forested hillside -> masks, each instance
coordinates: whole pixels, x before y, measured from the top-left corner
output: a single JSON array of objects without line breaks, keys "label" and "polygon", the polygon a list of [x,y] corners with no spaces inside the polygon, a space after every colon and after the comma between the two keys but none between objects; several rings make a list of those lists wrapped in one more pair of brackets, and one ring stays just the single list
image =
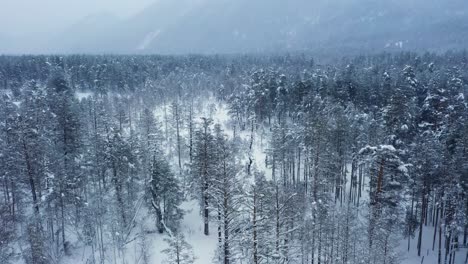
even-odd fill
[{"label": "forested hillside", "polygon": [[405,263],[468,263],[468,250],[468,52],[448,52],[444,54],[400,53],[353,57],[322,63],[307,55],[153,56],[72,55],[68,56],[0,56],[0,263],[46,264],[51,263],[173,263],[274,264],[299,263],[339,264],[358,263],[390,264]]}]

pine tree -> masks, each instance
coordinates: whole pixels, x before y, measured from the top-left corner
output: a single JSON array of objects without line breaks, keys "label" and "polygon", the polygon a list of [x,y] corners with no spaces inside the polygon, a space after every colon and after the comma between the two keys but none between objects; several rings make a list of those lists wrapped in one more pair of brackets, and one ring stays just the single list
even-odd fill
[{"label": "pine tree", "polygon": [[149,193],[151,197],[151,205],[156,214],[158,232],[162,233],[169,228],[174,229],[178,226],[178,222],[182,216],[182,211],[179,207],[182,201],[183,194],[180,189],[178,181],[170,169],[169,164],[164,160],[155,155],[153,158],[153,162],[151,170],[151,179],[149,182]]},{"label": "pine tree", "polygon": [[182,114],[183,110],[179,102],[175,101],[174,101],[171,106],[171,112],[173,124],[173,129],[175,129],[176,144],[178,165],[179,166],[179,170],[182,170],[182,150],[183,152],[182,146],[183,144],[181,134],[181,130],[183,125],[182,122]]},{"label": "pine tree", "polygon": [[209,236],[209,226],[210,216],[209,212],[211,197],[210,199],[209,190],[212,186],[214,174],[215,155],[216,151],[214,143],[214,138],[211,131],[212,119],[202,118],[202,123],[195,135],[194,148],[194,154],[192,166],[192,174],[194,178],[195,189],[201,191],[198,193],[201,203],[204,226],[204,234]]},{"label": "pine tree", "polygon": [[166,254],[167,258],[164,263],[184,264],[191,264],[195,262],[195,258],[193,253],[192,246],[186,242],[184,237],[182,233],[176,233],[170,237],[163,239],[168,243],[169,247],[161,252]]},{"label": "pine tree", "polygon": [[66,239],[66,220],[67,202],[69,201],[76,206],[79,206],[74,203],[77,199],[78,193],[77,188],[81,185],[80,178],[76,176],[77,165],[76,160],[79,155],[80,142],[79,131],[79,121],[77,117],[76,101],[74,99],[72,91],[63,77],[59,75],[51,78],[48,85],[49,91],[49,105],[51,113],[55,118],[55,128],[53,137],[56,143],[54,147],[56,152],[54,154],[60,157],[58,162],[54,166],[53,170],[56,177],[54,190],[57,192],[55,196],[57,200],[56,208],[60,209],[60,226],[62,237],[62,242],[64,253],[69,254],[67,246],[69,243]]},{"label": "pine tree", "polygon": [[1,236],[0,243],[0,261],[7,264],[11,263],[13,256],[12,242],[16,239],[14,227],[15,225],[14,219],[10,212],[9,207],[2,202],[0,205],[0,238]]},{"label": "pine tree", "polygon": [[115,196],[116,207],[119,213],[119,216],[117,222],[117,226],[123,230],[127,228],[130,223],[129,214],[128,192],[126,192],[125,185],[128,181],[130,176],[129,174],[129,170],[134,161],[134,156],[131,150],[128,142],[123,136],[119,130],[111,128],[110,133],[111,133],[111,137],[108,143],[108,164],[111,175],[111,181]]},{"label": "pine tree", "polygon": [[369,246],[369,261],[387,262],[391,263],[396,261],[394,253],[397,242],[398,232],[402,223],[401,218],[402,206],[404,199],[404,187],[408,180],[408,165],[402,162],[400,152],[390,145],[381,145],[376,147],[372,147],[368,146],[360,150],[360,155],[364,155],[368,160],[370,168],[370,177],[369,228],[368,232]]},{"label": "pine tree", "polygon": [[216,161],[213,182],[210,191],[214,203],[216,203],[217,210],[218,234],[219,250],[218,254],[221,260],[225,264],[234,263],[236,257],[235,246],[236,237],[237,233],[234,231],[240,228],[239,219],[240,215],[238,209],[241,204],[240,189],[241,187],[240,182],[245,179],[241,179],[241,168],[236,160],[236,153],[234,144],[229,141],[219,125],[215,125],[215,138],[216,150],[215,159]]}]

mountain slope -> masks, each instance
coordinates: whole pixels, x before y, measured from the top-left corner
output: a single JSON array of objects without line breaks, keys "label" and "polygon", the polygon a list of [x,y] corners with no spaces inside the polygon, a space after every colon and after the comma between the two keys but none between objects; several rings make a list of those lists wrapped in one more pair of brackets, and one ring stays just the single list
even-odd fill
[{"label": "mountain slope", "polygon": [[[144,52],[171,53],[213,53],[291,51],[301,51],[305,50],[324,51],[362,52],[371,49],[381,50],[408,49],[444,50],[450,48],[466,48],[468,32],[468,12],[468,2],[458,0],[449,0],[444,2],[432,0],[427,1],[417,0],[410,1],[396,0],[385,1],[369,0],[333,0],[329,1],[285,0],[239,0],[235,1],[223,0],[211,0],[191,7],[181,15],[177,14],[170,23],[163,24],[165,30],[159,32],[157,38],[147,41]],[[133,25],[156,12],[149,10],[126,22]],[[144,24],[152,24],[153,28],[162,25],[149,18]],[[172,6],[178,6],[177,2],[172,2]],[[135,47],[129,46],[125,49],[130,50]],[[144,39],[140,33],[139,39]],[[150,30],[144,34],[151,34]]]},{"label": "mountain slope", "polygon": [[460,0],[389,0],[385,1],[375,0],[227,0],[159,0],[148,8],[129,19],[118,21],[108,16],[102,16],[94,23],[87,23],[71,28],[65,33],[60,35],[53,41],[48,41],[48,51],[71,53],[81,52],[90,53],[157,53],[166,54],[211,53],[277,52],[298,51],[310,51],[320,53],[364,53],[398,49],[441,51],[449,49],[467,48],[468,43],[468,1]]},{"label": "mountain slope", "polygon": [[122,22],[119,18],[108,13],[96,13],[85,18],[63,32],[54,36],[52,41],[50,41],[42,47],[47,53],[57,51],[67,53],[85,53],[89,52],[98,53],[107,52],[107,47],[114,46],[113,40],[118,34],[117,29]]}]

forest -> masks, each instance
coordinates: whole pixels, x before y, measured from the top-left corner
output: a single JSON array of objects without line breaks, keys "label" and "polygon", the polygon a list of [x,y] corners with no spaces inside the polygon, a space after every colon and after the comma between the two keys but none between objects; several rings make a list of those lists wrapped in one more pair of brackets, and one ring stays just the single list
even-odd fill
[{"label": "forest", "polygon": [[419,263],[468,264],[468,52],[450,51],[442,54],[399,52],[321,60],[308,54],[260,55],[183,55],[177,56],[133,55],[0,56],[0,264],[50,264],[148,264],[152,263],[187,264],[349,264],[367,263],[378,264]]}]

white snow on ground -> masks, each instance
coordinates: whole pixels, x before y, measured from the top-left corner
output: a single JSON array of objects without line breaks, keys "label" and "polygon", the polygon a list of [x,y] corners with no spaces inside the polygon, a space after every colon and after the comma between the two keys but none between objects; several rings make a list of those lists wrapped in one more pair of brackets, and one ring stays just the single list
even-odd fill
[{"label": "white snow on ground", "polygon": [[[205,264],[212,263],[214,256],[217,242],[216,231],[216,226],[211,223],[212,234],[206,237],[203,233],[203,220],[199,212],[199,205],[197,201],[192,200],[183,203],[181,207],[186,213],[181,223],[180,230],[184,235],[187,242],[193,247],[193,251],[196,258],[195,264]],[[168,248],[168,244],[163,240],[169,236],[166,233],[160,234],[155,231],[155,225],[154,218],[148,216],[146,210],[142,210],[142,214],[145,219],[138,219],[144,222],[143,231],[146,235],[147,250],[149,263],[160,264],[168,264],[166,261],[166,255],[160,251]],[[107,244],[108,248],[106,255],[106,263],[131,264],[142,263],[141,245],[141,241],[138,237],[138,233],[140,229],[137,224],[129,239],[129,243],[125,247],[123,254],[114,251],[111,244]],[[73,254],[64,258],[61,263],[65,264],[92,263],[92,253],[90,247],[74,248]],[[99,257],[97,252],[95,252],[96,261]],[[68,236],[73,234],[69,232]]]},{"label": "white snow on ground", "polygon": [[[435,246],[434,251],[432,251],[432,247],[434,232],[434,228],[431,226],[423,226],[422,244],[421,253],[421,257],[417,257],[417,252],[418,230],[416,230],[414,238],[410,240],[410,251],[407,250],[408,246],[408,240],[406,239],[402,240],[400,246],[399,250],[402,254],[402,260],[401,264],[434,264],[438,263],[438,244],[439,234],[437,233],[436,243]],[[465,260],[467,257],[467,249],[460,249],[456,251],[455,260],[455,264],[466,264]],[[441,263],[446,263],[444,262],[445,252],[444,247],[445,241],[444,236],[442,236],[442,258]],[[463,238],[461,237],[460,242]]]},{"label": "white snow on ground", "polygon": [[186,240],[193,248],[195,255],[196,259],[195,264],[203,264],[212,263],[214,256],[217,243],[217,238],[215,230],[216,226],[213,224],[210,225],[211,233],[208,237],[203,234],[203,221],[201,216],[199,213],[199,205],[197,201],[190,201],[182,204],[182,208],[185,210],[189,210],[184,217],[181,227],[185,235]]},{"label": "white snow on ground", "polygon": [[76,98],[80,101],[85,98],[88,98],[93,96],[95,94],[92,92],[80,91],[76,91],[75,94],[75,98]]},{"label": "white snow on ground", "polygon": [[[203,264],[212,263],[217,243],[217,238],[215,232],[206,237],[203,233],[203,220],[199,212],[199,205],[197,201],[192,200],[182,203],[181,208],[186,211],[186,213],[181,223],[180,230],[184,235],[187,242],[193,247],[193,251],[196,258],[195,264]],[[163,239],[167,238],[167,234],[161,234],[155,233],[148,236],[148,240],[149,244],[148,249],[150,263],[159,264],[167,264],[165,254],[160,252],[168,247],[167,243]],[[130,255],[127,258],[128,263],[138,263],[133,261],[136,254],[132,254],[133,248],[138,249],[138,241],[127,247]],[[210,227],[215,230],[213,223]],[[149,219],[150,221],[154,219]]]}]

